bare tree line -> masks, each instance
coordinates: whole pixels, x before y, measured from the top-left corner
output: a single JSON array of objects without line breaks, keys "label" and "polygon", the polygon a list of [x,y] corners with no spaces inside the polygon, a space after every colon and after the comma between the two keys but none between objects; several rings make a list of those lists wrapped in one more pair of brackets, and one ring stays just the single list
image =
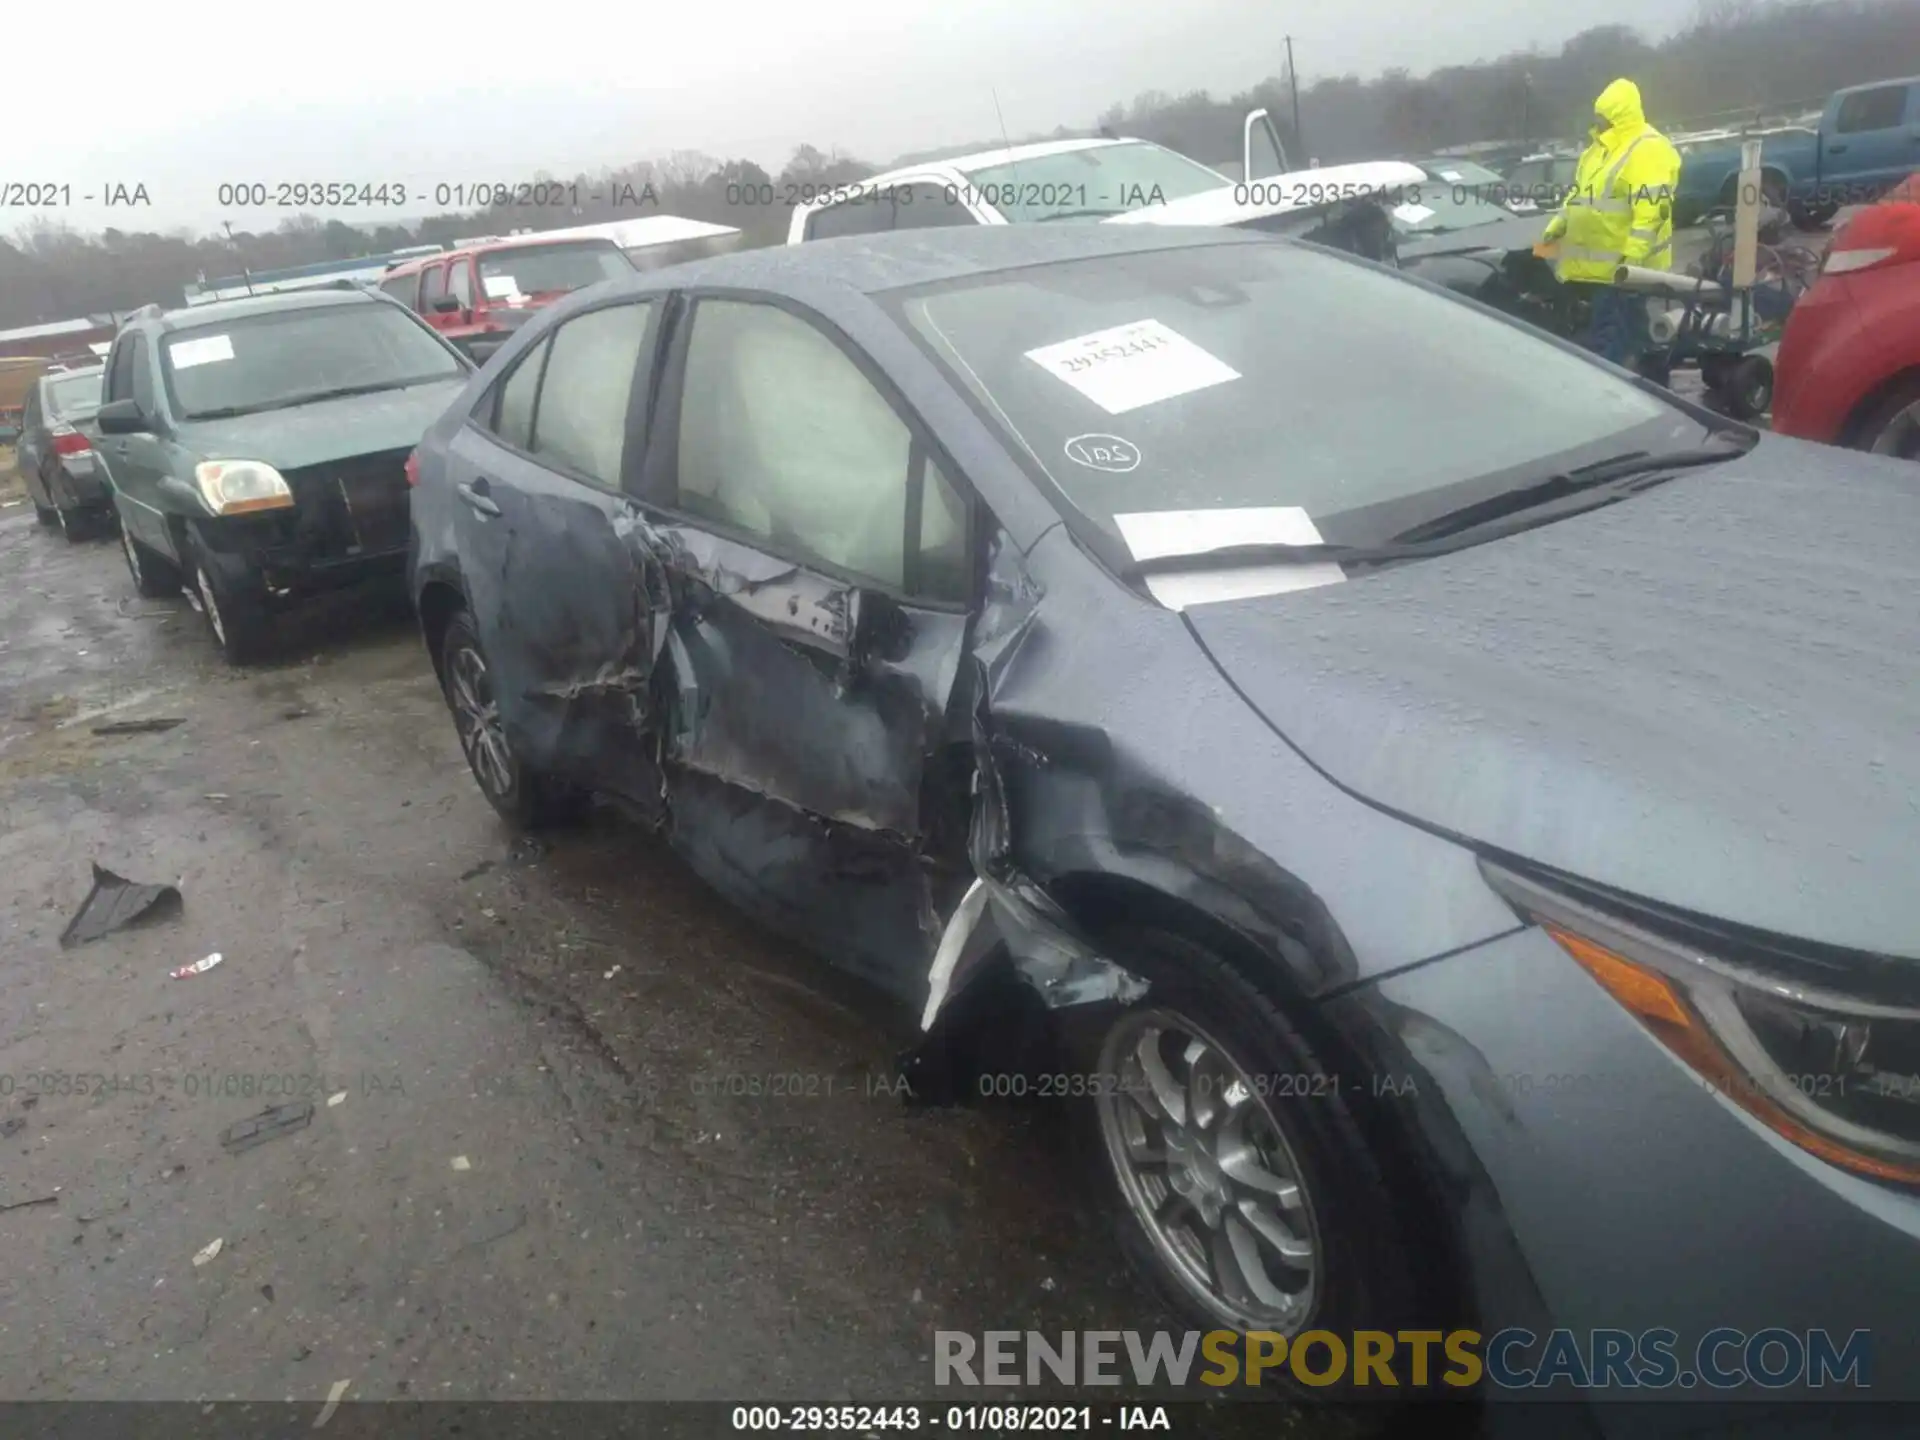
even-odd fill
[{"label": "bare tree line", "polygon": [[[1422,153],[1477,140],[1532,142],[1579,136],[1597,91],[1618,74],[1633,77],[1643,89],[1652,119],[1668,128],[1746,110],[1782,111],[1816,104],[1835,87],[1920,72],[1920,0],[1701,0],[1691,24],[1665,42],[1651,43],[1627,27],[1607,24],[1582,31],[1554,53],[1531,51],[1415,76],[1402,68],[1366,81],[1350,74],[1301,82],[1299,136],[1291,132],[1290,87],[1283,73],[1233,96],[1148,92],[1099,116],[1099,128],[1158,141],[1203,161],[1221,162],[1237,155],[1244,112],[1259,105],[1270,109],[1296,159],[1343,160]],[[592,175],[534,177],[577,186],[579,204],[512,206],[434,215],[410,224],[351,225],[300,214],[271,230],[216,237],[117,230],[87,236],[54,221],[36,221],[12,244],[0,239],[0,328],[128,309],[150,301],[176,305],[194,280],[297,265],[522,228],[544,229],[663,212],[737,226],[755,243],[777,243],[785,234],[790,198],[875,173],[879,167],[838,152],[803,144],[776,175],[752,161],[685,151]],[[1002,142],[996,135],[967,148],[989,148]]]}]

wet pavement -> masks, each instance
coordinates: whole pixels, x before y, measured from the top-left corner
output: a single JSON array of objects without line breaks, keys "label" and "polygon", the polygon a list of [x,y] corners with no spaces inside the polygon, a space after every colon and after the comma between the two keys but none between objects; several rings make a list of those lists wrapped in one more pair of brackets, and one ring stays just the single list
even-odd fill
[{"label": "wet pavement", "polygon": [[[515,841],[473,787],[403,601],[374,592],[345,596],[283,628],[284,658],[247,671],[227,668],[184,600],[140,601],[113,541],[70,546],[14,507],[0,525],[0,1208],[0,1232],[0,1394],[10,1398],[321,1398],[342,1378],[355,1398],[692,1398],[832,1401],[931,1398],[934,1330],[1171,1328],[1105,1243],[1069,1160],[1068,1115],[1046,1102],[910,1111],[889,1088],[890,1064],[910,1022],[723,905],[653,838],[609,812],[542,839]],[[136,880],[180,885],[182,914],[65,951],[57,942],[97,863]],[[313,1105],[309,1124],[235,1155],[219,1144],[226,1127],[284,1103]],[[97,735],[94,725],[160,715],[186,722],[159,734]],[[1270,1405],[1267,1433],[1328,1433]],[[221,964],[184,980],[168,972],[216,951]]]}]

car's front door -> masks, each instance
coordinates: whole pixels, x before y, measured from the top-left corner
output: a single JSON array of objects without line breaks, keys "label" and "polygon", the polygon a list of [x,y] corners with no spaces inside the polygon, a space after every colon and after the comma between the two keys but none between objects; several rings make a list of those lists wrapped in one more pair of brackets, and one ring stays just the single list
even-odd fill
[{"label": "car's front door", "polygon": [[[130,535],[161,554],[178,559],[161,507],[158,489],[166,470],[167,448],[159,435],[150,430],[131,434],[102,434],[99,449],[113,490],[121,523]],[[124,331],[112,346],[103,383],[102,403],[133,399],[149,426],[162,425],[152,372],[153,355],[142,331]]]},{"label": "car's front door", "polygon": [[643,486],[676,597],[665,656],[674,689],[665,734],[675,844],[710,881],[794,936],[917,1006],[938,935],[934,916],[951,908],[963,886],[964,766],[970,722],[954,692],[964,657],[973,589],[973,508],[929,435],[855,346],[816,317],[757,298],[709,295],[693,298],[675,320]]},{"label": "car's front door", "polygon": [[646,805],[659,803],[659,775],[641,738],[652,653],[646,578],[627,537],[639,514],[623,483],[636,469],[644,442],[647,364],[656,312],[654,302],[629,300],[599,307],[572,318],[522,355],[490,390],[450,446],[448,473],[457,493],[456,532],[464,584],[489,664],[501,721],[516,754],[535,769]]}]

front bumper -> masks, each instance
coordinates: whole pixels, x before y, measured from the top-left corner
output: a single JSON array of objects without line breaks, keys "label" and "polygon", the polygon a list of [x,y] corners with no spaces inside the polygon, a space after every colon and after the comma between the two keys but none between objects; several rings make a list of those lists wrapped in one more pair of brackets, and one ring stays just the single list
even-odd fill
[{"label": "front bumper", "polygon": [[[1544,1386],[1486,1388],[1490,1402],[1585,1401],[1609,1434],[1671,1434],[1700,1424],[1704,1405],[1727,1405],[1750,1421],[1780,1402],[1920,1399],[1920,1329],[1911,1321],[1920,1286],[1920,1196],[1845,1174],[1784,1141],[1697,1079],[1544,933],[1529,927],[1439,963],[1397,974],[1333,1002],[1362,1011],[1368,1028],[1387,1034],[1414,1087],[1417,1124],[1448,1169],[1444,1187],[1459,1203],[1458,1223],[1481,1329],[1564,1327],[1584,1346],[1595,1330],[1676,1332],[1677,1374],[1661,1386],[1578,1388],[1564,1377]],[[1721,1349],[1712,1374],[1695,1369],[1700,1345],[1720,1330],[1824,1332],[1840,1347],[1857,1331],[1869,1331],[1868,1389],[1846,1384],[1722,1384],[1741,1352]],[[1539,1362],[1537,1350],[1514,1352],[1520,1369]]]}]

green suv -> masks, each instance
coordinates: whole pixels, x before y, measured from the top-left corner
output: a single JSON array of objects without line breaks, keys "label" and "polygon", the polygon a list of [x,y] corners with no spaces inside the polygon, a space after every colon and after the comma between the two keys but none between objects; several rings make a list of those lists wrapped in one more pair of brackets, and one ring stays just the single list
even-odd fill
[{"label": "green suv", "polygon": [[354,285],[204,304],[166,313],[151,305],[128,320],[110,350],[97,424],[128,566],[140,595],[157,598],[184,588],[230,662],[242,663],[269,648],[274,613],[305,595],[404,569],[409,527],[408,457],[424,430],[460,392],[474,365],[402,305]]}]

